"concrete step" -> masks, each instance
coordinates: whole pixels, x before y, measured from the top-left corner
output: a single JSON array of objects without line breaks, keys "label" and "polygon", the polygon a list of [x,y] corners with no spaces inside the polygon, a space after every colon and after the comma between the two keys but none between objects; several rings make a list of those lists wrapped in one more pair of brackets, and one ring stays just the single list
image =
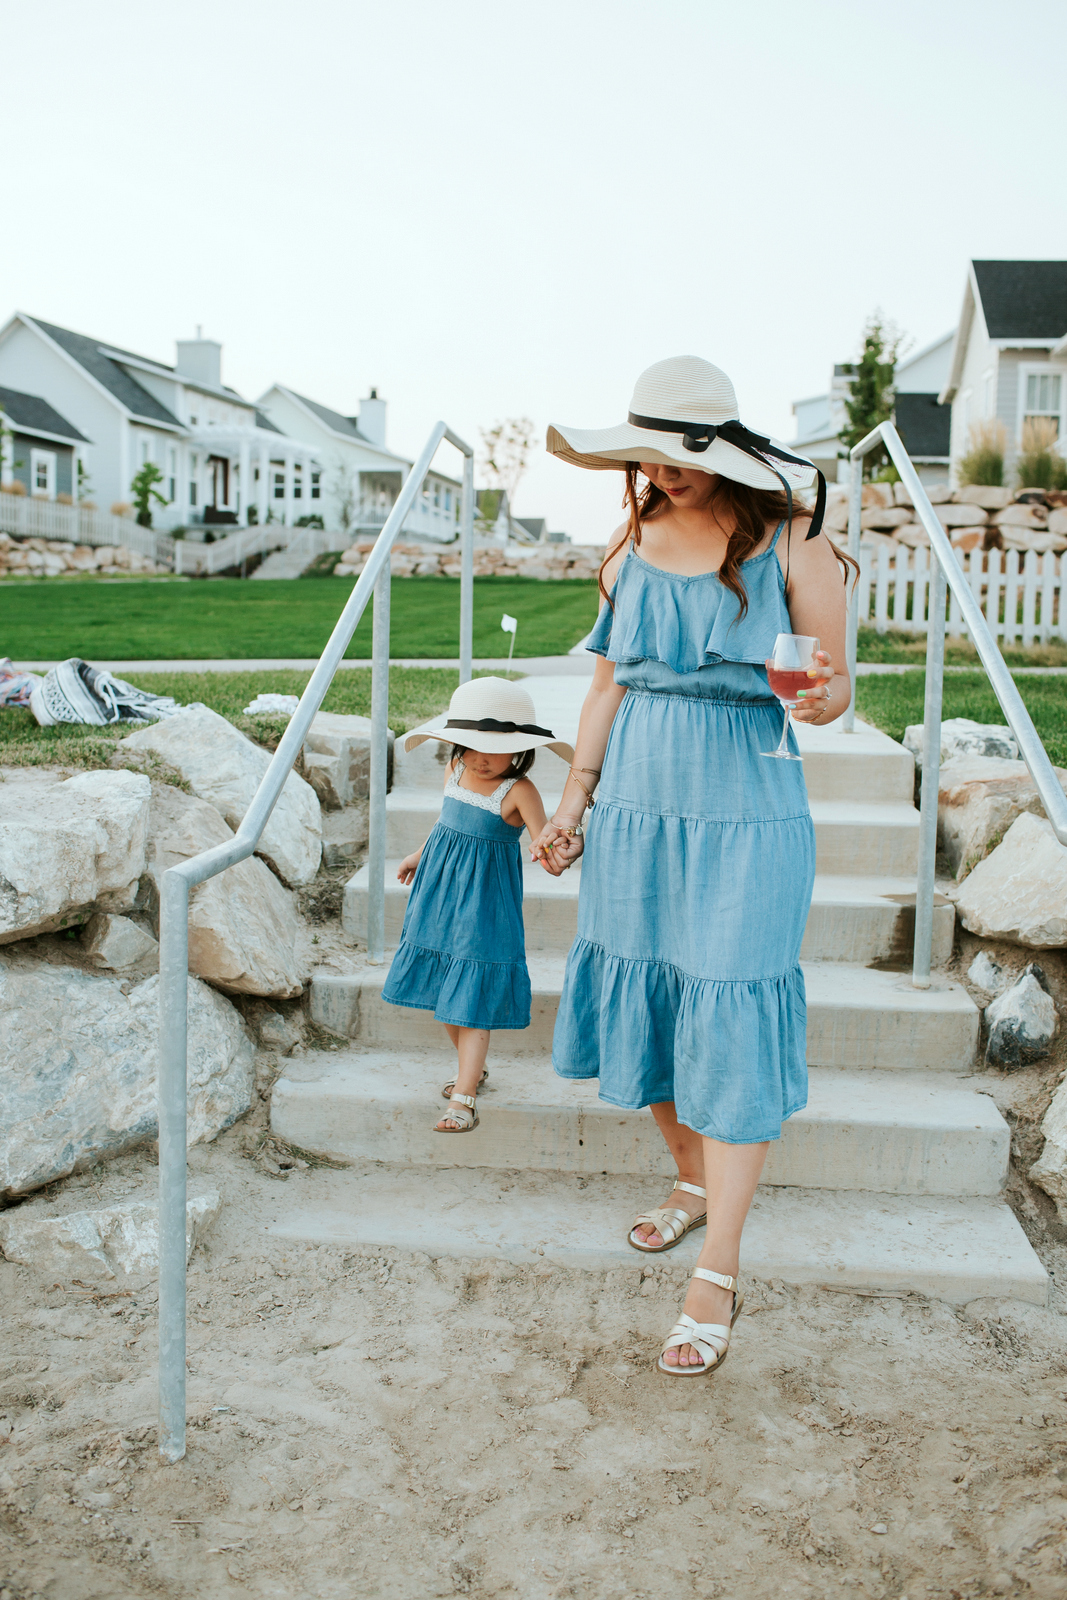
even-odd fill
[{"label": "concrete step", "polygon": [[[929,990],[915,990],[904,974],[837,962],[804,963],[808,1004],[808,1062],[813,1066],[966,1072],[973,1065],[978,1037],[979,1012],[961,985],[938,978]],[[439,1047],[442,1029],[430,1013],[389,1005],[380,997],[388,967],[365,967],[347,974],[317,973],[311,981],[311,1014],[314,1021],[340,1037],[357,1039],[365,1046]],[[494,1049],[516,1055],[549,1053],[565,963],[560,956],[529,956],[532,991],[531,1026],[525,1030],[494,1033]]]},{"label": "concrete step", "polygon": [[[901,967],[910,966],[914,936],[914,879],[900,878],[869,878],[819,874],[816,878],[802,950],[802,959],[860,962],[890,962]],[[581,864],[556,879],[539,867],[523,862],[524,897],[523,906],[527,950],[531,953],[565,955],[576,937]],[[353,944],[366,942],[369,866],[364,865],[345,886],[342,910],[342,926],[345,937]],[[386,943],[392,949],[398,944],[410,888],[397,882],[398,857],[386,864]],[[948,900],[938,895],[934,915],[933,965],[943,965],[951,956],[954,928],[954,908]]]},{"label": "concrete step", "polygon": [[[664,1146],[651,1116],[600,1103],[596,1083],[558,1079],[547,1056],[518,1063],[492,1056],[489,1085],[479,1098],[480,1125],[472,1137],[439,1135],[431,1127],[445,1109],[438,1089],[455,1074],[454,1054],[348,1050],[342,1053],[315,1052],[288,1065],[272,1091],[271,1130],[298,1147],[338,1159],[535,1170],[660,1174],[664,1167]],[[784,1124],[782,1140],[771,1146],[765,1183],[836,1190],[862,1188],[892,1193],[998,1195],[1007,1175],[1010,1131],[991,1098],[946,1075],[811,1069],[808,1106]]]},{"label": "concrete step", "polygon": [[883,802],[912,803],[914,796],[914,759],[911,753],[879,730],[857,719],[854,733],[844,733],[840,721],[822,729],[802,724],[793,724],[802,758],[809,800],[866,801],[874,794]]},{"label": "concrete step", "polygon": [[[633,1216],[664,1199],[663,1187],[646,1177],[514,1171],[367,1164],[347,1170],[316,1169],[266,1191],[257,1222],[263,1238],[523,1265],[555,1264],[585,1270],[629,1270],[635,1289],[649,1260],[676,1268],[695,1265],[703,1233],[691,1233],[666,1257],[643,1257],[625,1243]],[[759,1189],[744,1232],[741,1277],[751,1279],[922,1294],[958,1305],[984,1297],[1006,1297],[1046,1305],[1048,1277],[1009,1208],[999,1199],[932,1197],[767,1187]],[[738,1328],[738,1350],[744,1347],[744,1321]]]},{"label": "concrete step", "polygon": [[[897,877],[915,874],[917,860],[919,815],[910,801],[887,803],[836,799],[810,801],[816,839],[816,866],[819,873]],[[418,787],[395,787],[387,800],[387,853],[399,859],[422,845],[440,815],[442,792]],[[561,790],[541,791],[547,814],[551,815],[559,801]]]}]

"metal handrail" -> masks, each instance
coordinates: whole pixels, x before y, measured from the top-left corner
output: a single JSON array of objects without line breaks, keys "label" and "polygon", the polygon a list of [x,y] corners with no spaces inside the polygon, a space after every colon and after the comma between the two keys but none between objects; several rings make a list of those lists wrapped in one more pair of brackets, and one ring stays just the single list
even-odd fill
[{"label": "metal handrail", "polygon": [[233,839],[167,869],[162,876],[160,903],[160,983],[158,1107],[159,1141],[159,1450],[162,1461],[173,1464],[184,1456],[186,1417],[186,1267],[188,908],[190,889],[252,855],[371,596],[375,595],[370,790],[371,915],[368,933],[368,953],[380,960],[384,944],[385,801],[387,774],[390,552],[439,446],[445,440],[464,455],[460,629],[460,681],[471,676],[473,596],[473,450],[442,422],[438,422],[409,474]]},{"label": "metal handrail", "polygon": [[[878,445],[885,447],[931,544],[931,561],[925,690],[919,852],[917,871],[916,912],[912,983],[917,988],[929,988],[932,953],[934,882],[940,765],[940,739],[946,622],[946,584],[955,596],[970,636],[1020,750],[1057,838],[1067,846],[1067,799],[979,603],[957,559],[947,533],[928,498],[894,425],[886,420],[850,450],[851,472],[848,541],[848,555],[859,561],[862,499],[862,458]],[[858,596],[854,590],[848,613],[846,659],[853,695],[842,723],[847,732],[854,731],[856,666],[858,631]]]}]

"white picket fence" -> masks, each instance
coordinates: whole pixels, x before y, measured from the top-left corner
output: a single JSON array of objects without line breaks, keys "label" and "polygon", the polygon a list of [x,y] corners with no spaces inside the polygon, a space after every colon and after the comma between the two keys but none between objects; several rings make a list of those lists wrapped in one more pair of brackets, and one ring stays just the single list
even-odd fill
[{"label": "white picket fence", "polygon": [[81,507],[0,492],[0,530],[20,538],[35,538],[92,546],[124,546],[162,565],[172,565],[174,540],[162,532],[140,526],[131,519]]},{"label": "white picket fence", "polygon": [[[1024,553],[1011,549],[957,553],[957,559],[995,637],[1007,642],[1036,643],[1067,636],[1067,617],[1062,599],[1067,581],[1067,555]],[[917,633],[927,632],[930,564],[929,549],[881,546],[875,549],[861,546],[858,613],[861,623],[873,624],[880,634],[890,628]],[[956,600],[950,590],[946,629],[951,636],[967,635]]]},{"label": "white picket fence", "polygon": [[211,544],[188,540],[173,540],[175,574],[207,577],[237,569],[254,556],[287,546],[295,534],[303,533],[278,524],[265,524],[233,529],[229,534],[219,534]]}]

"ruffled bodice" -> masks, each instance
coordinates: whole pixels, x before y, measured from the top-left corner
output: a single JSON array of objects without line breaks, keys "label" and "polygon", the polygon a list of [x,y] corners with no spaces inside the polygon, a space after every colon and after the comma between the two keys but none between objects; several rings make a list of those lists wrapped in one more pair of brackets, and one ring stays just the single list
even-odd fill
[{"label": "ruffled bodice", "polygon": [[742,575],[749,608],[742,617],[740,601],[713,572],[687,578],[650,565],[632,548],[622,563],[612,593],[612,605],[603,606],[586,648],[619,664],[658,661],[680,676],[725,662],[764,666],[778,633],[792,631],[785,595],[784,579],[776,551],[781,525],[767,551],[742,563]]}]

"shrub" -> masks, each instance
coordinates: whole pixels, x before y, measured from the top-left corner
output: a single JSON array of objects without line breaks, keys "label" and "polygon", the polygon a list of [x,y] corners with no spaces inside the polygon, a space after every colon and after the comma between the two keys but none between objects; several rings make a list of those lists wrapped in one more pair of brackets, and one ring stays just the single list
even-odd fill
[{"label": "shrub", "polygon": [[24,496],[28,493],[25,486],[20,480],[14,479],[9,483],[0,486],[2,492],[16,496]]},{"label": "shrub", "polygon": [[1058,433],[1055,419],[1048,417],[1033,417],[1024,419],[1020,454],[1016,465],[1020,488],[1059,489],[1067,487],[1067,463],[1055,449]]},{"label": "shrub", "polygon": [[129,502],[116,501],[110,507],[111,514],[118,517],[129,517],[134,509]]},{"label": "shrub", "polygon": [[962,486],[1004,486],[1004,462],[1007,445],[1007,429],[997,418],[974,424],[969,430],[967,451],[960,461],[958,469],[959,481]]}]

